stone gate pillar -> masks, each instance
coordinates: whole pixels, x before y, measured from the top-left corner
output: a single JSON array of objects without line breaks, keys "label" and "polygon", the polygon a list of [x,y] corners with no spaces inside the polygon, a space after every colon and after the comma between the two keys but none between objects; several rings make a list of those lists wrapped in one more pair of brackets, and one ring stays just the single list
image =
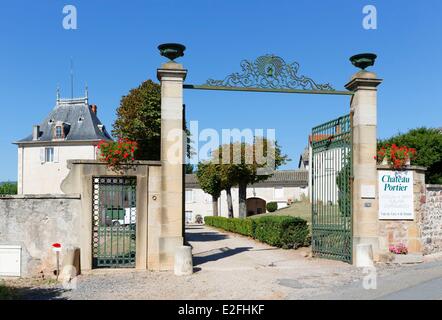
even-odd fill
[{"label": "stone gate pillar", "polygon": [[[158,246],[159,254],[158,269],[165,270],[169,270],[173,269],[175,249],[183,244],[183,172],[184,154],[183,109],[183,82],[186,76],[187,72],[182,65],[172,61],[163,64],[157,71],[157,76],[161,83],[161,169],[162,173],[161,192],[161,214],[151,218],[158,221],[151,221],[150,225],[158,227]],[[152,262],[151,266],[156,265]]]},{"label": "stone gate pillar", "polygon": [[374,259],[377,260],[379,251],[379,244],[377,186],[377,164],[375,159],[377,148],[377,87],[383,80],[378,79],[375,73],[362,70],[355,74],[346,86],[348,90],[354,91],[351,102],[351,112],[353,116],[353,174],[354,178],[353,185],[353,262],[357,261],[358,248],[357,244],[371,244],[373,249]]}]

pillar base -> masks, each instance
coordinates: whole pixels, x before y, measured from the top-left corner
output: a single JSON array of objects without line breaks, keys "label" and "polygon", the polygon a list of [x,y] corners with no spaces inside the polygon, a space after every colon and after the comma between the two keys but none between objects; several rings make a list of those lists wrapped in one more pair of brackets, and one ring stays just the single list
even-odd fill
[{"label": "pillar base", "polygon": [[353,240],[353,264],[357,266],[358,256],[358,251],[357,249],[359,245],[370,245],[371,247],[373,257],[373,261],[375,262],[379,261],[380,250],[379,245],[379,238],[377,237],[359,237],[355,236]]}]

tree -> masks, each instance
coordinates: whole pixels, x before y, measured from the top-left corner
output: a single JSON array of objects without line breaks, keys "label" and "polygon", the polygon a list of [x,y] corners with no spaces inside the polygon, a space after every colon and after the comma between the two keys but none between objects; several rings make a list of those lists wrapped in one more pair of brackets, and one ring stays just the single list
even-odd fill
[{"label": "tree", "polygon": [[13,195],[17,194],[17,183],[9,182],[3,182],[5,183],[0,183],[0,195]]},{"label": "tree", "polygon": [[231,190],[232,187],[235,186],[237,179],[237,168],[233,165],[227,164],[223,164],[225,165],[219,165],[219,170],[221,179],[221,183],[222,189],[226,191],[226,196],[228,212],[228,216],[229,218],[233,218],[234,217],[234,213],[232,197]]},{"label": "tree", "polygon": [[400,133],[388,139],[382,140],[378,142],[379,147],[385,146],[387,144],[395,144],[399,146],[405,146],[415,148],[417,152],[417,158],[411,163],[415,165],[427,167],[426,178],[427,183],[438,184],[442,184],[442,133],[436,129],[422,127],[410,130],[409,132],[402,134]]},{"label": "tree", "polygon": [[[225,180],[229,181],[231,186],[238,185],[239,209],[239,218],[245,218],[247,213],[246,201],[247,195],[247,186],[267,179],[273,174],[273,170],[289,161],[287,155],[283,155],[280,148],[277,143],[261,137],[255,137],[253,145],[246,143],[234,143],[223,145],[214,152],[213,157],[213,161],[219,161],[225,169],[220,172],[228,172],[228,176],[223,175]],[[229,152],[224,152],[227,148]]]},{"label": "tree", "polygon": [[112,133],[119,138],[126,138],[137,142],[139,147],[137,152],[135,158],[139,160],[160,160],[160,144],[161,122],[161,86],[155,83],[151,80],[147,80],[138,87],[131,90],[128,95],[122,97],[120,104],[117,110],[117,118],[114,124]]},{"label": "tree", "polygon": [[[136,160],[160,160],[161,116],[161,86],[151,80],[146,80],[139,87],[130,90],[128,94],[121,99],[120,105],[117,109],[117,118],[113,125],[112,134],[118,138],[122,138],[136,141],[139,147],[135,155]],[[187,155],[190,159],[192,152],[190,145],[190,133],[184,124],[187,142]]]},{"label": "tree", "polygon": [[219,169],[218,165],[214,164],[210,162],[199,162],[196,175],[201,188],[205,192],[212,196],[212,200],[213,216],[218,216],[218,200],[221,194],[222,189],[221,180]]}]

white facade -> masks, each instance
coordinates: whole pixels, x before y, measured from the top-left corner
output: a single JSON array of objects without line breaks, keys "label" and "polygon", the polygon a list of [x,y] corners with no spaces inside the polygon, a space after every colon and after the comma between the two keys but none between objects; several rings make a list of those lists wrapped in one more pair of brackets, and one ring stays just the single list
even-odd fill
[{"label": "white facade", "polygon": [[[69,171],[67,167],[67,161],[74,159],[84,159],[93,160],[97,157],[96,146],[90,144],[86,145],[64,144],[65,145],[50,144],[45,145],[24,145],[18,147],[18,194],[62,194],[60,187],[61,183],[67,175]],[[52,151],[52,157],[50,148]]]},{"label": "white facade", "polygon": [[61,99],[57,93],[56,105],[39,125],[33,125],[32,134],[21,140],[14,142],[18,147],[18,177],[17,181],[19,194],[62,194],[61,184],[68,174],[67,161],[72,160],[95,160],[97,156],[97,146],[100,140],[113,140],[97,116],[97,106],[88,104],[87,91],[85,98]]},{"label": "white facade", "polygon": [[[308,196],[308,190],[307,186],[274,186],[262,185],[260,186],[249,186],[247,189],[247,199],[261,199],[265,201],[265,203],[273,202],[277,202],[279,209],[286,207],[291,202],[301,199]],[[186,187],[185,199],[185,204],[186,218],[187,222],[194,222],[196,216],[200,215],[203,217],[213,215],[212,204],[212,196],[206,193],[196,185],[192,187]],[[226,192],[223,191],[218,201],[218,208],[219,216],[228,217],[228,213]],[[234,216],[234,217],[238,217],[239,200],[238,199],[238,188],[231,188]]]}]

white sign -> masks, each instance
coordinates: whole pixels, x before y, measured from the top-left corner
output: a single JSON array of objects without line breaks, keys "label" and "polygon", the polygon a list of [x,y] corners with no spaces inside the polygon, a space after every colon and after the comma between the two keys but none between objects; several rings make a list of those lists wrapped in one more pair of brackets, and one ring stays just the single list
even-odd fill
[{"label": "white sign", "polygon": [[413,171],[380,171],[378,171],[379,193],[379,219],[394,220],[414,220],[413,188]]}]

